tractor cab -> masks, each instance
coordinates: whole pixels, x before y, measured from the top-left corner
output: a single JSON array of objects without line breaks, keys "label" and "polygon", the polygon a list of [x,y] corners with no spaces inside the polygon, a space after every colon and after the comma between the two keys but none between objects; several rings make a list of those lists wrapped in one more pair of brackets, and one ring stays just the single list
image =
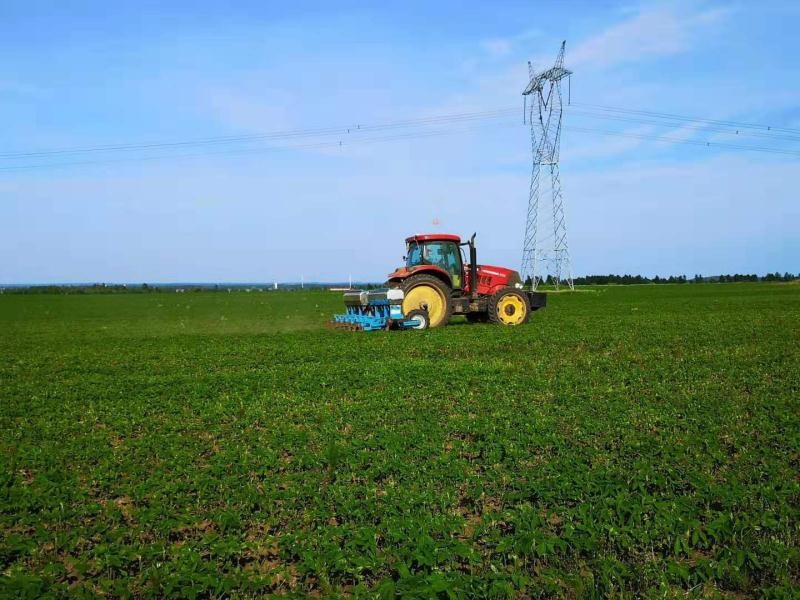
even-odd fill
[{"label": "tractor cab", "polygon": [[427,266],[437,267],[449,276],[451,287],[455,289],[462,289],[464,278],[463,266],[464,262],[460,246],[461,242],[459,236],[447,234],[414,235],[406,239],[407,251],[406,258],[406,269],[415,270],[420,267]]}]

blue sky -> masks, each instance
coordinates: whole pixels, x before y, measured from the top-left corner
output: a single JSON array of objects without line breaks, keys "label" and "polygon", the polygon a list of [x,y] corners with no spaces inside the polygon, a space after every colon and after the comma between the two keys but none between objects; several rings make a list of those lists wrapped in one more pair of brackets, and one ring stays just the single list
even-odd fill
[{"label": "blue sky", "polygon": [[[566,66],[572,69],[572,105],[565,114],[561,169],[574,273],[708,274],[726,272],[800,271],[797,196],[800,183],[799,156],[657,142],[653,136],[800,151],[800,139],[788,133],[750,137],[685,125],[602,119],[580,110],[581,103],[754,123],[800,130],[800,5],[794,2],[492,2],[316,3],[8,2],[0,4],[0,154],[125,144],[144,144],[385,123],[460,113],[518,108],[518,114],[455,125],[439,123],[373,135],[338,134],[177,148],[0,158],[0,283],[103,281],[111,282],[234,281],[381,279],[401,258],[406,234],[435,230],[478,235],[480,261],[519,268],[530,167],[529,133],[521,119],[527,60],[548,67],[562,39],[567,39]],[[605,136],[586,128],[627,134]]]}]

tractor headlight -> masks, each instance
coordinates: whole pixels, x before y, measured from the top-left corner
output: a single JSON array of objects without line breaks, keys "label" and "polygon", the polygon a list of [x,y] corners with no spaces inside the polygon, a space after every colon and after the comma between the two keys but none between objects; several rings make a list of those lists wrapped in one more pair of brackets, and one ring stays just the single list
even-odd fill
[{"label": "tractor headlight", "polygon": [[518,282],[514,284],[514,287],[518,289],[522,289],[523,288],[523,284],[520,282]]}]

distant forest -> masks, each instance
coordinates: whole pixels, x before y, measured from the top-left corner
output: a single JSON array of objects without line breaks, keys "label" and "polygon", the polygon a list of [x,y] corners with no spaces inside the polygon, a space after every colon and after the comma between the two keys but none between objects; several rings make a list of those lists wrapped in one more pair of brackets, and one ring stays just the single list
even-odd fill
[{"label": "distant forest", "polygon": [[[273,291],[273,284],[208,284],[202,283],[180,284],[113,284],[97,283],[95,284],[75,284],[15,286],[4,287],[0,284],[0,293],[11,294],[111,294],[130,293],[137,294],[160,293],[233,292],[264,292]],[[290,291],[304,289],[327,289],[332,284],[314,283],[306,283],[303,287],[299,284],[280,284],[279,291]],[[375,287],[371,284],[366,284],[362,287]]]},{"label": "distant forest", "polygon": [[[573,279],[574,285],[610,285],[660,284],[725,283],[752,282],[789,282],[800,278],[800,274],[796,275],[787,272],[783,274],[776,272],[761,276],[754,274],[741,274],[706,276],[698,274],[689,279],[684,275],[672,275],[668,277],[661,277],[657,275],[652,278],[640,275],[619,275],[615,274],[580,276]],[[549,275],[543,283],[547,285],[555,285],[555,279]],[[526,281],[526,286],[530,285],[531,281],[529,277]]]},{"label": "distant forest", "polygon": [[760,276],[753,274],[742,274],[707,276],[696,274],[692,278],[688,278],[684,275],[661,277],[657,275],[651,278],[640,275],[592,275],[574,278],[574,285],[594,285],[617,284],[621,285],[636,284],[673,284],[696,283],[726,283],[749,282],[787,282],[800,278],[800,274],[796,275],[787,272],[783,274],[776,272]]},{"label": "distant forest", "polygon": [[[273,291],[273,284],[99,284],[32,285],[28,286],[14,285],[5,287],[0,284],[0,294],[104,294],[127,293],[191,293],[204,291],[225,292],[266,292]],[[575,285],[613,285],[660,284],[732,283],[745,282],[786,282],[800,280],[800,274],[796,275],[787,272],[783,274],[776,272],[761,276],[754,274],[742,274],[707,276],[696,274],[691,278],[681,275],[665,277],[655,276],[651,278],[640,275],[593,275],[577,277],[573,280]],[[323,290],[332,287],[344,288],[344,284],[312,282],[304,284],[305,290]],[[300,284],[287,283],[279,286],[279,291],[297,291],[301,289]],[[371,289],[382,287],[380,283],[354,283],[355,289]],[[554,285],[555,280],[549,275],[543,285]],[[530,286],[530,277],[526,282],[526,286]]]}]

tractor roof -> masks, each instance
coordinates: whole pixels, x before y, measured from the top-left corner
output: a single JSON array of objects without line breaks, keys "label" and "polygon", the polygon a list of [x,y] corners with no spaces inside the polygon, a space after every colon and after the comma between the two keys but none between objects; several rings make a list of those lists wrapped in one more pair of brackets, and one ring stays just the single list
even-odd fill
[{"label": "tractor roof", "polygon": [[460,243],[460,238],[458,235],[448,234],[443,234],[417,234],[406,238],[406,243],[417,242],[440,241],[450,241]]}]

